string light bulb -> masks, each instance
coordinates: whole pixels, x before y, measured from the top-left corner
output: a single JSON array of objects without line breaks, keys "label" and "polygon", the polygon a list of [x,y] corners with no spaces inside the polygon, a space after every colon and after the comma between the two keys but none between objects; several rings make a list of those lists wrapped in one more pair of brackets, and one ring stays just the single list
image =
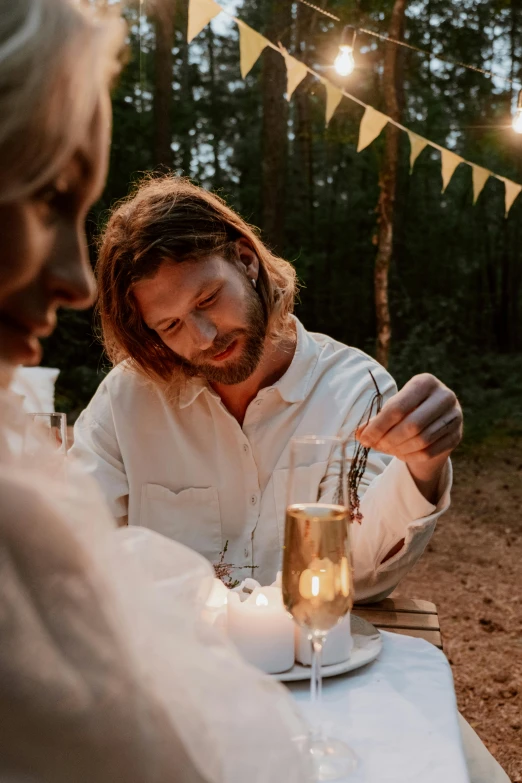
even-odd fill
[{"label": "string light bulb", "polygon": [[[345,77],[351,75],[355,68],[354,52],[353,54],[356,33],[356,29],[349,25],[344,27],[339,48],[339,52],[334,62],[334,68],[339,75]],[[348,31],[352,31],[352,39],[350,44],[347,43],[347,35]]]},{"label": "string light bulb", "polygon": [[334,66],[337,73],[342,76],[347,76],[353,73],[355,67],[355,63],[352,48],[347,45],[341,45],[340,50],[334,62]]},{"label": "string light bulb", "polygon": [[522,90],[520,90],[518,95],[517,106],[513,119],[512,123],[512,127],[514,131],[518,134],[522,134]]}]

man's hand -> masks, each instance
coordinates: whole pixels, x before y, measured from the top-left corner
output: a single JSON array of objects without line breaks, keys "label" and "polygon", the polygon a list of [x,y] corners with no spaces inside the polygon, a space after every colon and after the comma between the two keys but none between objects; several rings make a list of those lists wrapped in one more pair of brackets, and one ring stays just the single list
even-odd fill
[{"label": "man's hand", "polygon": [[429,374],[422,374],[413,377],[399,392],[385,403],[380,413],[356,431],[356,436],[362,445],[395,456],[406,463],[420,491],[430,502],[437,501],[437,489],[441,473],[448,457],[462,439],[463,425],[462,411],[455,394],[435,377]]}]

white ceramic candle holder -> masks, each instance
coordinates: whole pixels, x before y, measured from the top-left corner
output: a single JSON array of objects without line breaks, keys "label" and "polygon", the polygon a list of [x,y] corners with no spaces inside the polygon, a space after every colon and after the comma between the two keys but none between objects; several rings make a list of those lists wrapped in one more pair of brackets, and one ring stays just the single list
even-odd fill
[{"label": "white ceramic candle holder", "polygon": [[[353,645],[353,641],[350,628],[350,616],[349,614],[344,617],[342,621],[328,632],[323,649],[322,658],[322,666],[332,665],[346,661],[350,658]],[[307,631],[295,625],[295,658],[297,662],[306,665],[311,665],[311,643],[308,637]]]}]

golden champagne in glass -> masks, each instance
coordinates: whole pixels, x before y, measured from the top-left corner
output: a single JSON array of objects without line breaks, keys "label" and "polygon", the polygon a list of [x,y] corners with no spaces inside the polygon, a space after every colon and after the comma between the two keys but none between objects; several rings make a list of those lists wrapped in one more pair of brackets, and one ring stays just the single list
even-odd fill
[{"label": "golden champagne in glass", "polygon": [[312,632],[325,634],[341,620],[352,608],[352,579],[350,562],[349,523],[347,509],[339,505],[318,503],[314,504],[293,504],[288,507],[286,515],[283,573],[283,599],[288,610],[294,618],[298,625]]}]

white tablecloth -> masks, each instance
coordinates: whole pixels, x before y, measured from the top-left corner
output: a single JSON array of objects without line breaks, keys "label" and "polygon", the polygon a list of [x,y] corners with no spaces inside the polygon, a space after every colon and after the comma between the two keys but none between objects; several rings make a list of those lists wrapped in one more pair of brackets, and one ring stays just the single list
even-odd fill
[{"label": "white tablecloth", "polygon": [[[329,734],[347,741],[359,757],[358,770],[348,779],[351,783],[470,783],[461,740],[456,700],[450,667],[443,653],[425,640],[383,632],[383,649],[378,659],[365,667],[345,675],[323,679],[324,724]],[[291,692],[309,718],[309,682],[289,683]]]}]

